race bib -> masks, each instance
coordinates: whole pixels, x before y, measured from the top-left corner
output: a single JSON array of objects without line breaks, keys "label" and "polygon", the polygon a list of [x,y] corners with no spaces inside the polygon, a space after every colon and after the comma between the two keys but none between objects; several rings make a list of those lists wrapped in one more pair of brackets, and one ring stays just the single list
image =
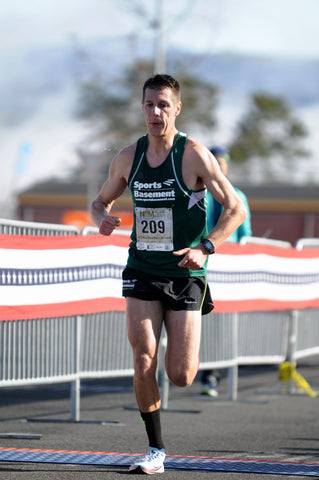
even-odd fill
[{"label": "race bib", "polygon": [[140,250],[165,251],[173,251],[173,217],[171,208],[151,208],[135,207],[136,223],[137,249]]}]

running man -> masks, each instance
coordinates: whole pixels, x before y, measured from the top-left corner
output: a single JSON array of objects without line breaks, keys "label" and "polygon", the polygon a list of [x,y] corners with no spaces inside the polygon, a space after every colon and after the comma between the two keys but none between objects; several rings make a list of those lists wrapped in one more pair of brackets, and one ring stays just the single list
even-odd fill
[{"label": "running man", "polygon": [[[206,265],[209,257],[222,243],[246,218],[245,207],[234,189],[222,173],[216,160],[207,148],[177,129],[175,123],[182,107],[179,82],[169,75],[155,75],[147,80],[143,86],[142,107],[148,133],[132,145],[123,148],[112,160],[108,177],[92,205],[92,216],[102,235],[110,235],[121,223],[121,219],[111,214],[111,208],[115,200],[122,195],[127,186],[131,190],[134,208],[134,222],[126,267],[123,273],[123,295],[126,299],[126,310],[128,337],[132,347],[134,362],[134,388],[137,402],[146,430],[149,446],[147,454],[130,467],[130,472],[151,474],[164,472],[165,448],[161,433],[160,410],[161,401],[156,376],[158,346],[162,329],[165,324],[168,340],[165,361],[167,375],[173,384],[182,387],[191,385],[198,371],[201,328],[201,315],[211,311],[213,306],[206,278]],[[207,188],[223,207],[219,220],[211,232],[206,231],[206,196]]]}]

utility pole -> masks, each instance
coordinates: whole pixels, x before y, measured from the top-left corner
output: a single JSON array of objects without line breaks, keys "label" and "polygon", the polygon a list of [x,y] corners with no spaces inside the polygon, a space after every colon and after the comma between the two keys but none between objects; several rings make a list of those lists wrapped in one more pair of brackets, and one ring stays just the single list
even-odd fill
[{"label": "utility pole", "polygon": [[154,29],[155,33],[155,49],[154,70],[154,74],[158,73],[162,74],[166,73],[166,58],[165,49],[164,14],[164,0],[154,0],[156,8],[155,9]]}]

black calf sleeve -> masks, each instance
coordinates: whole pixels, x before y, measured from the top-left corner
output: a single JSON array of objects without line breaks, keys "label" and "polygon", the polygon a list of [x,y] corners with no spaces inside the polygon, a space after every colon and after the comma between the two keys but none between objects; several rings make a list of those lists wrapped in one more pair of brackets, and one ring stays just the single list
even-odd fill
[{"label": "black calf sleeve", "polygon": [[152,412],[140,412],[143,421],[145,426],[149,441],[149,446],[156,448],[161,449],[165,448],[162,438],[161,430],[160,413],[159,409]]}]

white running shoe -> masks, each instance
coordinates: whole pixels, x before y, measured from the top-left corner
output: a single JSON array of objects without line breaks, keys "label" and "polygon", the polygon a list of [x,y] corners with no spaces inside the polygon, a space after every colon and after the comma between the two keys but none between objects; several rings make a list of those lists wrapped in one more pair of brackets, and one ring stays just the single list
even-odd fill
[{"label": "white running shoe", "polygon": [[212,397],[217,397],[218,395],[218,391],[215,385],[206,383],[208,384],[203,384],[203,389],[202,387],[201,395],[204,395]]},{"label": "white running shoe", "polygon": [[211,375],[209,375],[206,380],[202,385],[202,388],[201,395],[206,395],[212,397],[216,397],[218,396],[218,392],[217,388],[218,384],[218,381],[215,376]]},{"label": "white running shoe", "polygon": [[164,473],[164,462],[166,455],[164,449],[158,449],[153,447],[149,447],[148,454],[140,459],[135,463],[129,467],[129,472],[136,473],[139,471],[142,473],[149,474]]}]

